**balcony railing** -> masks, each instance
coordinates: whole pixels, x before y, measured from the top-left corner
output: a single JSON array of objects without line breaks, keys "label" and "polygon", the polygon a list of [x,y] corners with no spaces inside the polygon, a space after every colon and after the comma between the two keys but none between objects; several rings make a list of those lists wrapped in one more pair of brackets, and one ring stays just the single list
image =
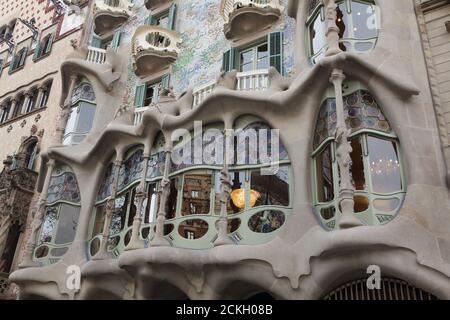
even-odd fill
[{"label": "balcony railing", "polygon": [[[264,69],[265,70],[258,70],[246,72],[241,72],[237,74],[237,79],[236,90],[243,91],[253,91],[266,90],[270,84],[268,70]],[[193,109],[199,105],[205,100],[207,96],[213,92],[216,87],[216,81],[211,81],[207,83],[194,89],[193,94]],[[134,123],[137,127],[142,121],[143,115],[149,108],[147,107],[135,109],[135,117]]]},{"label": "balcony railing", "polygon": [[222,0],[221,5],[220,12],[225,22],[224,30],[226,38],[236,40],[270,27],[280,20],[283,9],[280,3],[280,0]]},{"label": "balcony railing", "polygon": [[132,38],[132,53],[135,61],[134,66],[136,76],[145,77],[153,73],[164,70],[166,68],[177,59],[180,50],[178,46],[181,41],[180,36],[174,31],[163,28],[159,26],[139,26]]},{"label": "balcony railing", "polygon": [[102,64],[106,62],[106,50],[98,48],[92,47],[88,47],[87,61],[92,62],[98,64]]}]

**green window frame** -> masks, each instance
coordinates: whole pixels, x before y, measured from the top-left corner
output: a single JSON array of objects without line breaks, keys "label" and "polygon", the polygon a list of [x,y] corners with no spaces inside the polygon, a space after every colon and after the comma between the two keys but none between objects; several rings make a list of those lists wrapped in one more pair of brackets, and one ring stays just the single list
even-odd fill
[{"label": "green window frame", "polygon": [[[165,89],[169,88],[170,79],[170,75],[168,73],[158,80],[151,82],[137,85],[135,92],[135,100],[134,104],[136,108],[140,108],[148,106],[150,104],[146,104],[146,101],[151,100],[151,102],[157,102],[159,99],[159,91],[161,87]],[[149,88],[153,88],[153,94],[152,98],[146,96]]]},{"label": "green window frame", "polygon": [[[348,137],[353,149],[352,158],[352,176],[355,188],[355,216],[365,225],[374,226],[387,224],[396,217],[404,201],[407,186],[400,143],[394,131],[384,132],[364,127],[354,132]],[[319,144],[312,153],[312,181],[314,210],[319,221],[324,228],[329,231],[338,229],[338,222],[341,216],[339,201],[339,168],[336,156],[336,143],[334,137],[330,136]],[[384,164],[386,172],[390,174],[391,183],[395,186],[395,182],[400,184],[387,191],[381,191],[376,180],[377,161],[385,161],[379,164]],[[379,159],[375,162],[373,158],[381,149],[387,154],[391,154],[389,159]],[[356,92],[348,91],[344,98]],[[379,143],[377,147],[372,147],[375,141]]]},{"label": "green window frame", "polygon": [[49,54],[50,54],[53,44],[55,35],[52,33],[53,34],[49,34],[45,37],[39,42],[37,44],[34,50],[33,59],[35,61]]},{"label": "green window frame", "polygon": [[[338,10],[343,13],[343,17],[338,16],[337,25],[341,24],[346,27],[340,34],[340,39],[339,41],[341,49],[348,52],[367,52],[374,49],[378,39],[378,31],[375,35],[368,37],[360,36],[356,35],[359,29],[355,27],[356,19],[353,14],[357,9],[361,10],[364,5],[367,9],[366,12],[362,13],[358,10],[357,17],[365,14],[370,15],[367,19],[371,19],[376,29],[379,19],[375,4],[373,0],[340,0],[336,2]],[[326,32],[325,9],[322,3],[315,8],[310,16],[307,20],[307,36],[306,36],[309,55],[312,62],[315,63],[323,57],[328,47],[327,43],[323,40],[325,35],[322,35],[322,46],[319,48],[314,48],[313,41],[313,27],[318,21],[322,32]],[[365,25],[367,25],[369,20],[367,20]],[[371,12],[368,11],[369,7]]]},{"label": "green window frame", "polygon": [[283,36],[282,32],[274,32],[267,35],[267,37],[253,44],[240,48],[232,48],[224,52],[222,62],[222,71],[228,72],[235,70],[242,71],[241,54],[248,52],[252,52],[252,59],[253,63],[252,70],[265,69],[263,68],[258,68],[258,60],[260,60],[258,56],[258,47],[267,46],[267,53],[268,65],[277,69],[280,74],[284,75],[283,60]]},{"label": "green window frame", "polygon": [[176,16],[177,6],[176,4],[172,4],[170,8],[162,13],[157,15],[148,14],[150,15],[145,19],[144,24],[147,25],[161,25],[161,21],[164,19],[167,19],[167,26],[161,26],[171,30],[174,30],[175,26],[175,22]]}]

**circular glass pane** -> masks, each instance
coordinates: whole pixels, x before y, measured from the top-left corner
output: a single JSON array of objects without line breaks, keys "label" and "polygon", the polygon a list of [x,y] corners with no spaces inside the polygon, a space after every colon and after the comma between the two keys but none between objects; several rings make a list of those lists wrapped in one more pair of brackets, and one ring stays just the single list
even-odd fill
[{"label": "circular glass pane", "polygon": [[46,246],[42,246],[38,248],[35,253],[35,257],[39,259],[39,258],[43,258],[47,256],[49,252],[49,248]]},{"label": "circular glass pane", "polygon": [[285,220],[285,215],[283,212],[274,210],[267,210],[257,213],[251,217],[248,223],[248,226],[251,231],[258,233],[270,233],[277,230],[284,224]]},{"label": "circular glass pane", "polygon": [[202,238],[208,231],[209,227],[207,222],[203,220],[199,219],[194,219],[190,220],[187,220],[180,223],[178,230],[179,234],[184,238],[190,240],[196,240]]}]

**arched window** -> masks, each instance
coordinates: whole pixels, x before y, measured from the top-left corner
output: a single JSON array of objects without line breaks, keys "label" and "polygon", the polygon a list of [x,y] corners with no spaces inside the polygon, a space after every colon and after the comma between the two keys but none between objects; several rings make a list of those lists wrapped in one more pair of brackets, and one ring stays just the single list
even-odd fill
[{"label": "arched window", "polygon": [[437,297],[426,291],[416,287],[402,280],[391,278],[382,278],[380,282],[380,289],[369,290],[367,286],[367,279],[358,280],[347,283],[339,287],[328,294],[322,300],[345,300],[356,301],[360,300],[379,301],[419,301],[438,300]]},{"label": "arched window", "polygon": [[79,187],[75,176],[70,168],[64,165],[58,165],[53,171],[48,191],[46,213],[38,237],[38,245],[35,251],[35,259],[45,265],[56,263],[68,250],[75,236],[79,216],[81,207],[81,201]]},{"label": "arched window", "polygon": [[[337,2],[337,17],[336,24],[339,28],[340,46],[341,50],[349,52],[366,52],[372,50],[375,46],[378,36],[379,24],[379,14],[373,1],[369,0],[341,0]],[[324,6],[316,0],[312,0],[311,13],[307,23],[308,27],[309,51],[313,63],[315,63],[323,57],[327,49],[326,34],[327,26]]]},{"label": "arched window", "polygon": [[[131,238],[133,220],[137,212],[136,189],[141,179],[143,171],[143,152],[142,148],[139,147],[130,149],[119,171],[119,178],[117,184],[117,195],[115,201],[115,205],[117,210],[113,215],[110,227],[110,236],[108,250],[112,252],[117,256],[122,252],[128,244]],[[90,255],[95,255],[99,250],[101,235],[103,231],[106,211],[106,203],[111,195],[114,176],[114,165],[111,163],[106,170],[104,178],[99,190],[95,212],[91,226],[91,232]]]},{"label": "arched window", "polygon": [[39,108],[43,108],[46,107],[49,99],[52,86],[52,80],[44,85],[41,98],[38,105]]},{"label": "arched window", "polygon": [[34,170],[38,150],[37,141],[35,140],[33,141],[27,145],[25,152],[25,158],[24,165],[25,163],[27,169],[32,170]]},{"label": "arched window", "polygon": [[[406,190],[406,185],[402,171],[400,149],[398,140],[388,121],[372,95],[357,83],[348,83],[349,89],[344,97],[344,103],[347,127],[351,130],[350,142],[353,149],[351,156],[351,174],[355,190],[355,214],[366,225],[382,225],[394,219],[400,209],[403,202]],[[324,100],[320,110],[315,132],[314,141],[313,163],[314,169],[314,202],[317,215],[325,228],[331,230],[336,228],[340,213],[338,202],[339,196],[339,172],[336,157],[336,145],[334,139],[334,135],[336,128],[336,104],[333,96]]]},{"label": "arched window", "polygon": [[72,101],[71,112],[67,123],[63,140],[63,145],[72,145],[81,143],[89,133],[92,127],[96,110],[96,101],[95,94],[91,85],[83,80],[75,89],[72,96]]}]

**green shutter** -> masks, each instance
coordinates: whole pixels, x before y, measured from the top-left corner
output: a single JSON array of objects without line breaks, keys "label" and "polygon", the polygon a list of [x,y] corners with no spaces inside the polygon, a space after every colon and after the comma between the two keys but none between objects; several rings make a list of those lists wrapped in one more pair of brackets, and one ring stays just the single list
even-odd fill
[{"label": "green shutter", "polygon": [[117,51],[120,45],[120,43],[122,31],[123,30],[119,29],[115,31],[112,42],[111,46],[114,51]]},{"label": "green shutter", "polygon": [[2,73],[4,65],[4,62],[1,58],[0,61],[0,76]]},{"label": "green shutter", "polygon": [[280,32],[273,32],[275,33],[270,33],[268,37],[270,61],[270,66],[275,67],[278,71],[279,73],[283,75],[283,54],[282,56],[283,50],[282,46],[283,44],[282,37],[282,33]]},{"label": "green shutter", "polygon": [[144,25],[156,25],[157,21],[155,17],[153,15],[149,14],[150,15],[146,18],[144,23],[146,24]]},{"label": "green shutter", "polygon": [[24,65],[27,57],[28,52],[28,48],[24,48],[20,58],[20,60],[17,66],[18,67],[20,67]]},{"label": "green shutter", "polygon": [[46,54],[50,52],[52,47],[54,38],[54,34],[51,34],[49,37],[47,45],[44,52],[46,53]]},{"label": "green shutter", "polygon": [[37,60],[40,57],[41,53],[41,44],[42,43],[38,42],[35,48],[33,56],[33,60]]},{"label": "green shutter", "polygon": [[169,18],[168,25],[169,29],[174,30],[175,24],[176,11],[177,7],[176,4],[173,4],[170,9],[169,12]]},{"label": "green shutter", "polygon": [[231,50],[226,51],[223,55],[223,59],[222,70],[226,72],[229,72],[235,69],[237,69],[238,65],[238,50],[234,48],[229,49]]},{"label": "green shutter", "polygon": [[15,68],[16,55],[14,55],[11,60],[9,67],[9,70],[10,72],[14,70]]},{"label": "green shutter", "polygon": [[91,40],[91,46],[95,48],[101,48],[102,41],[101,38],[94,34]]},{"label": "green shutter", "polygon": [[167,74],[163,76],[161,80],[161,86],[163,89],[167,89],[169,88],[170,80],[170,76],[171,75]]},{"label": "green shutter", "polygon": [[136,87],[135,98],[135,107],[138,108],[144,107],[145,93],[146,95],[147,86],[148,85],[144,84]]}]

